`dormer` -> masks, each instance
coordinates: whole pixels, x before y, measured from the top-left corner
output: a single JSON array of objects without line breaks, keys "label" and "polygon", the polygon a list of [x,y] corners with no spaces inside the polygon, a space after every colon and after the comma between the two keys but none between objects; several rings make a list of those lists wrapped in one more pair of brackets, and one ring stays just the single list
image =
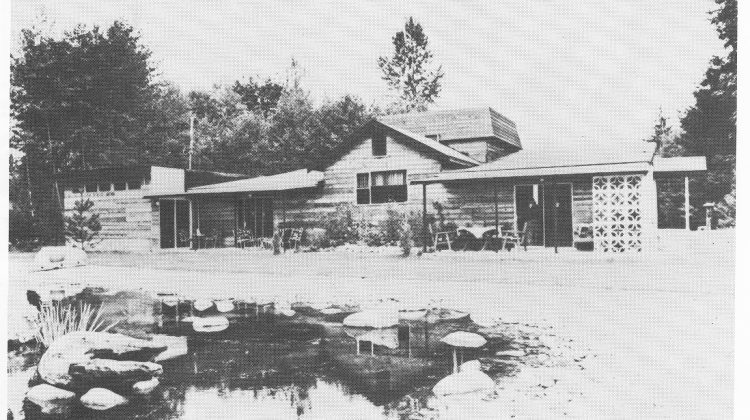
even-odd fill
[{"label": "dormer", "polygon": [[488,162],[522,149],[515,123],[511,120],[489,107],[462,109],[435,111],[392,115],[381,117],[380,120],[390,125],[402,128],[421,135],[439,142],[463,153],[480,162]]}]

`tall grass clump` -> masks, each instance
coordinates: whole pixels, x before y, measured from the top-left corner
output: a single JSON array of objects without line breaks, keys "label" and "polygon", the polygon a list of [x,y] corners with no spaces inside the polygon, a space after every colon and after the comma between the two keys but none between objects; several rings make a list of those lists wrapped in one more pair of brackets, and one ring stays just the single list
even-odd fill
[{"label": "tall grass clump", "polygon": [[101,311],[96,307],[87,303],[82,303],[78,305],[68,304],[54,304],[42,307],[36,321],[35,337],[38,344],[46,349],[56,340],[69,333],[79,331],[104,332],[108,331],[116,325],[119,321],[105,325],[105,323],[101,318]]}]

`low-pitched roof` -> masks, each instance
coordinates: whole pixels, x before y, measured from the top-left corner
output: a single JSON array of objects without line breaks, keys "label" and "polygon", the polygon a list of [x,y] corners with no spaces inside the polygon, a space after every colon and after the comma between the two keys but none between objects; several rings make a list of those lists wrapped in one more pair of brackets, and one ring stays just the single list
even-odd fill
[{"label": "low-pitched roof", "polygon": [[519,151],[484,164],[469,168],[426,175],[412,183],[431,183],[462,180],[568,175],[646,172],[652,168],[656,172],[693,172],[706,170],[705,157],[685,157],[663,158],[653,156],[654,144],[645,142],[630,142],[595,145],[589,142],[572,140],[551,144],[539,144],[533,147]]},{"label": "low-pitched roof", "polygon": [[267,176],[263,176],[190,188],[185,192],[189,195],[204,194],[239,193],[268,192],[293,190],[316,187],[323,181],[324,173],[317,171],[309,171],[305,169],[301,169],[295,171]]},{"label": "low-pitched roof", "polygon": [[449,141],[479,138],[493,138],[519,148],[523,148],[514,122],[496,111],[489,107],[480,107],[478,108],[471,108],[409,113],[384,116],[379,118],[380,121],[391,126],[395,126],[425,136],[437,135],[438,141]]}]

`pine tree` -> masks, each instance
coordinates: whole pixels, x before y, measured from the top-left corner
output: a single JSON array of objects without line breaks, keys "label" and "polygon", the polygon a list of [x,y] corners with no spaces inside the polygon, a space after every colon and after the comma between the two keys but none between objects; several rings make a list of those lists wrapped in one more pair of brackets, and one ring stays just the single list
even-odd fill
[{"label": "pine tree", "polygon": [[99,214],[89,212],[94,207],[94,202],[89,199],[85,199],[81,193],[81,199],[75,202],[72,216],[65,216],[65,223],[66,227],[65,232],[67,237],[71,240],[80,244],[81,249],[85,249],[86,244],[90,244],[100,232],[102,227],[99,221]]},{"label": "pine tree", "polygon": [[397,32],[393,38],[394,54],[391,58],[383,57],[378,58],[378,64],[383,73],[382,77],[387,83],[390,88],[399,92],[402,107],[404,111],[425,111],[428,105],[433,103],[441,91],[441,80],[444,75],[441,65],[434,69],[431,65],[433,54],[428,48],[428,39],[423,30],[422,26],[410,17],[403,31]]}]

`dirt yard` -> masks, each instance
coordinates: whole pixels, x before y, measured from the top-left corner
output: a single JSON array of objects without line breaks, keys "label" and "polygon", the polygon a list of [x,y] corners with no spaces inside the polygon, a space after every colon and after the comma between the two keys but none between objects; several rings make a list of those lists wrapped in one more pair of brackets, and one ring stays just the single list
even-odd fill
[{"label": "dirt yard", "polygon": [[[190,296],[333,301],[362,301],[390,297],[405,301],[442,300],[446,307],[498,315],[506,325],[514,325],[531,340],[554,337],[559,345],[562,341],[574,362],[556,366],[530,363],[520,368],[519,375],[499,383],[499,396],[474,409],[472,417],[535,417],[640,418],[728,418],[732,417],[734,276],[734,232],[697,245],[693,242],[678,243],[655,255],[605,257],[572,251],[555,254],[550,250],[536,250],[525,253],[461,253],[447,252],[405,258],[395,255],[345,252],[289,253],[275,257],[268,252],[221,249],[192,252],[140,254],[91,254],[91,266],[77,269],[79,282],[111,287],[180,292]],[[40,277],[28,273],[31,255],[12,254],[10,258],[10,302]],[[67,275],[61,270],[48,276],[60,280]]]}]

